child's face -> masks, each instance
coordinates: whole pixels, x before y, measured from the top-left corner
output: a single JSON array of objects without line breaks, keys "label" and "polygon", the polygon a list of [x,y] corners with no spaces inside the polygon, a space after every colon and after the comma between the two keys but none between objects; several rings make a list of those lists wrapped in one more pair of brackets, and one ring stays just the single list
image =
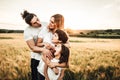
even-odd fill
[{"label": "child's face", "polygon": [[61,44],[57,44],[55,47],[55,51],[57,51],[53,54],[56,56],[56,55],[60,55],[62,48]]},{"label": "child's face", "polygon": [[56,33],[54,33],[52,40],[53,43],[58,43],[59,42],[58,38],[59,40],[58,34]]}]

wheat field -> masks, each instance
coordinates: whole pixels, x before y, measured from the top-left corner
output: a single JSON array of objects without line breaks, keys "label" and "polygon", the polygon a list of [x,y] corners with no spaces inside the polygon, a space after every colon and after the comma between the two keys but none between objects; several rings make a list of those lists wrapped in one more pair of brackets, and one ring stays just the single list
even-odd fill
[{"label": "wheat field", "polygon": [[[84,38],[70,37],[70,42],[71,46],[70,50],[69,67],[67,70],[66,68],[64,80],[120,80],[120,39],[104,39],[88,38]],[[3,33],[5,34],[0,34],[0,80],[30,80],[30,56],[29,49],[23,38],[23,34],[21,33],[15,33],[7,34]]]}]

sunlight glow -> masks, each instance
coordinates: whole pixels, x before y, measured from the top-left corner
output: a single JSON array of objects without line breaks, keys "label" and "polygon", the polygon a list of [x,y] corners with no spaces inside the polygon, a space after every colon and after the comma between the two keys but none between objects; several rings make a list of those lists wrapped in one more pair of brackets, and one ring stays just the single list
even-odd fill
[{"label": "sunlight glow", "polygon": [[[115,28],[120,29],[120,23],[120,5],[118,5],[120,2],[119,0],[112,1],[106,0],[102,1],[90,0],[92,1],[86,0],[74,0],[76,1],[68,0],[59,0],[55,1],[51,0],[35,0],[37,1],[29,0],[30,1],[26,0],[25,1],[19,0],[12,0],[12,2],[13,3],[9,4],[9,1],[5,0],[4,1],[0,1],[0,23],[5,23],[21,25],[26,25],[24,21],[22,19],[20,15],[20,14],[23,10],[24,9],[29,10],[27,11],[32,12],[36,14],[37,14],[41,21],[45,22],[49,22],[50,17],[54,14],[58,13],[62,14],[65,18],[65,28],[78,29],[117,29]],[[1,25],[0,27],[1,29]]]}]

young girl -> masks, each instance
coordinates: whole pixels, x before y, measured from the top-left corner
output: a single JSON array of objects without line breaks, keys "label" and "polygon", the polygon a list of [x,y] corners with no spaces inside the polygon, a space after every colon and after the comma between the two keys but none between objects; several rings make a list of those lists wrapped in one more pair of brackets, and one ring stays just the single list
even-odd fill
[{"label": "young girl", "polygon": [[[50,61],[52,62],[56,62],[61,63],[66,62],[64,63],[68,64],[69,54],[69,50],[64,44],[67,42],[68,38],[65,32],[61,30],[60,31],[59,29],[55,31],[52,41],[54,45],[55,49],[55,51],[53,55],[54,55],[54,58]],[[49,59],[47,57],[43,56],[43,60],[45,61],[44,70],[45,79],[48,80],[61,80],[62,77],[63,79],[64,73],[63,75],[64,69],[60,67],[58,67],[52,69],[47,66],[48,63],[46,61]]]}]

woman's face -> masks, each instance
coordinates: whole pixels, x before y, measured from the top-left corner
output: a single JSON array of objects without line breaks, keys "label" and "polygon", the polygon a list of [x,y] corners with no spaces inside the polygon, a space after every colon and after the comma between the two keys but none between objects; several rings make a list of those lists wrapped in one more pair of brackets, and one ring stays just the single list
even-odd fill
[{"label": "woman's face", "polygon": [[54,17],[51,17],[50,20],[50,22],[48,26],[49,29],[52,30],[56,29],[56,25]]}]

